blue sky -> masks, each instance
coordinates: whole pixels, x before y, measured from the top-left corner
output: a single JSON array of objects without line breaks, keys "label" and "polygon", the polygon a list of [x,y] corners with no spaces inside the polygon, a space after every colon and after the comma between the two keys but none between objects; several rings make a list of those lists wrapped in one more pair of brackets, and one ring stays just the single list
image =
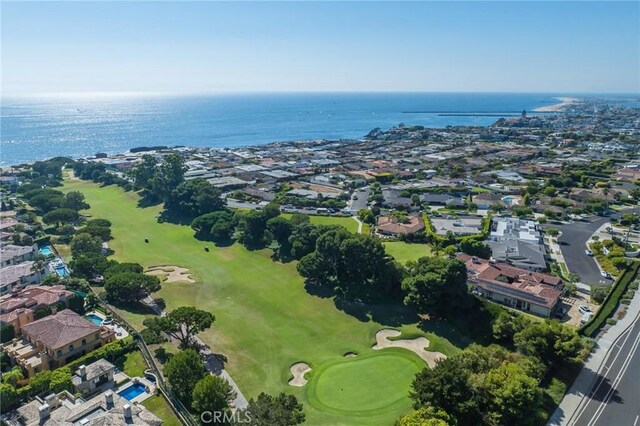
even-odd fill
[{"label": "blue sky", "polygon": [[255,91],[481,91],[581,93],[640,92],[640,2],[327,2],[138,2],[44,2],[2,2],[2,89],[5,94],[124,91],[131,92],[192,93]]}]

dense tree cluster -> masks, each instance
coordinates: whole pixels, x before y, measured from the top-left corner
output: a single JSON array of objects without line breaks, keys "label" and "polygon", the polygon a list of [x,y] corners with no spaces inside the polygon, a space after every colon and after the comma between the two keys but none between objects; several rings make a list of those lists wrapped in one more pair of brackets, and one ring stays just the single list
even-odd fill
[{"label": "dense tree cluster", "polygon": [[434,313],[441,316],[445,316],[457,310],[469,308],[473,304],[472,297],[467,290],[467,273],[465,265],[458,260],[439,257],[423,257],[414,262],[408,262],[406,267],[407,275],[402,282],[402,288],[405,294],[405,303],[415,307],[418,311]]},{"label": "dense tree cluster", "polygon": [[513,353],[497,345],[486,347],[472,345],[460,354],[441,361],[433,368],[426,368],[419,373],[413,381],[411,395],[416,409],[426,409],[431,416],[450,422],[445,424],[455,424],[447,415],[457,420],[458,426],[497,425],[530,425],[539,424],[538,409],[543,398],[539,386],[545,369],[533,358]]},{"label": "dense tree cluster", "polygon": [[399,292],[400,271],[398,267],[390,257],[386,255],[384,247],[378,239],[370,236],[349,233],[346,229],[340,227],[335,229],[331,229],[319,236],[316,242],[315,250],[302,258],[297,267],[300,274],[311,284],[333,288],[342,296],[348,299],[373,300],[384,298]]}]

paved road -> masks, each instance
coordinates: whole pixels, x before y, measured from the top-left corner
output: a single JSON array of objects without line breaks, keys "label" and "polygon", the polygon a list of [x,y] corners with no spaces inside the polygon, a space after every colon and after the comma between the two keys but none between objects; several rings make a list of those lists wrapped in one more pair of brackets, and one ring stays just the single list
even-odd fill
[{"label": "paved road", "polygon": [[[233,407],[240,409],[246,409],[249,403],[233,379],[225,369],[223,363],[199,337],[195,336],[195,341],[206,368],[211,374],[224,378],[231,386],[237,395],[232,402]],[[164,317],[167,313],[164,311],[157,305],[152,297],[148,296],[141,301],[152,309],[157,314]],[[179,344],[175,340],[174,343]]]},{"label": "paved road", "polygon": [[635,323],[616,341],[600,371],[594,376],[595,381],[589,394],[589,399],[581,406],[568,424],[570,426],[640,426],[640,321],[637,317]]},{"label": "paved road", "polygon": [[604,280],[600,274],[600,270],[594,258],[586,255],[585,251],[586,247],[586,243],[596,230],[603,224],[610,220],[606,217],[594,217],[591,222],[576,222],[568,224],[557,225],[553,224],[546,227],[551,227],[556,228],[562,232],[562,236],[558,239],[562,253],[568,268],[571,273],[577,273],[580,277],[580,282],[590,285],[599,285],[610,284],[611,280]]},{"label": "paved road", "polygon": [[[370,188],[367,187],[356,190],[352,196],[350,203],[350,209],[352,213],[357,214],[358,211],[367,208],[367,201],[370,194]],[[357,197],[357,199],[354,198]]]}]

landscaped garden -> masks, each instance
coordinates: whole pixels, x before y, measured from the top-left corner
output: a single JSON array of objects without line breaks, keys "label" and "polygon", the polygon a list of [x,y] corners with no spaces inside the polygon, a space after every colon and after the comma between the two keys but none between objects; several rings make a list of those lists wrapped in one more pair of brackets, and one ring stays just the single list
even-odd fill
[{"label": "landscaped garden", "polygon": [[[365,305],[359,306],[336,304],[333,298],[314,295],[307,291],[294,263],[274,263],[269,249],[249,251],[239,243],[220,248],[195,239],[191,227],[158,222],[161,206],[138,208],[139,195],[113,186],[103,187],[88,181],[66,180],[64,191],[80,190],[92,208],[87,211],[92,217],[111,220],[114,239],[108,242],[116,260],[138,262],[146,268],[158,265],[175,265],[187,269],[195,282],[164,282],[160,291],[153,296],[165,299],[169,311],[181,306],[194,306],[216,314],[215,325],[200,336],[216,352],[227,357],[225,366],[248,398],[263,392],[274,394],[285,392],[293,394],[304,403],[308,424],[390,424],[401,415],[411,411],[411,402],[407,396],[412,378],[425,364],[407,349],[372,350],[376,332],[383,328],[394,327],[410,337],[423,336],[430,340],[430,347],[451,356],[458,350],[452,343],[465,339],[446,323],[440,321],[438,334],[422,331],[417,326],[417,317],[411,309],[400,305],[370,309]],[[290,365],[300,361],[308,363],[313,370],[306,376],[311,381],[304,387],[288,386]],[[121,311],[132,324],[139,326],[145,315],[141,312]],[[350,218],[329,218],[334,223],[338,219],[357,231],[357,222]],[[329,389],[341,387],[345,395],[330,396]],[[344,358],[346,352],[357,352],[359,357]],[[348,375],[359,380],[337,380]],[[415,252],[403,249],[405,258]],[[359,413],[357,403],[367,408]],[[385,398],[378,396],[384,386]],[[344,409],[352,401],[351,409]]]},{"label": "landscaped garden", "polygon": [[417,260],[418,258],[431,255],[432,249],[430,245],[426,244],[415,244],[398,241],[389,241],[383,243],[385,247],[386,252],[399,262],[404,263],[411,260]]}]

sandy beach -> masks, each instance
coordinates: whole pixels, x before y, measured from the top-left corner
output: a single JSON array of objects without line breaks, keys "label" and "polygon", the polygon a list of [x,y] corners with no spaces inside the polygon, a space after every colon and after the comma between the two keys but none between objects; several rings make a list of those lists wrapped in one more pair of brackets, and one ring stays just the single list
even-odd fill
[{"label": "sandy beach", "polygon": [[580,102],[580,99],[576,98],[566,97],[559,97],[555,99],[559,99],[560,103],[552,105],[540,107],[535,109],[534,112],[557,112],[562,111],[569,106],[573,105]]}]

